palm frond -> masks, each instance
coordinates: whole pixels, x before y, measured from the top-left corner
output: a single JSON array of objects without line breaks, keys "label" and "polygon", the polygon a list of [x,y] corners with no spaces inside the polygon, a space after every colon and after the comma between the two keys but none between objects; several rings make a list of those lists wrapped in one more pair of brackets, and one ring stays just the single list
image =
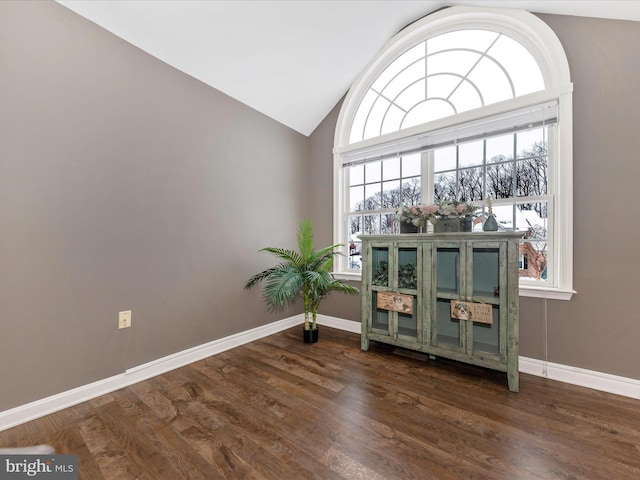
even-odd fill
[{"label": "palm frond", "polygon": [[344,280],[335,278],[330,272],[326,271],[327,272],[318,272],[313,276],[309,276],[310,280],[310,298],[312,302],[316,304],[315,309],[319,301],[331,291],[338,291],[349,294],[356,294],[360,291],[355,287],[349,284]]},{"label": "palm frond", "polygon": [[313,251],[313,229],[311,221],[308,219],[306,219],[301,222],[297,233],[298,245],[301,255],[304,259],[308,259],[312,255]]},{"label": "palm frond", "polygon": [[302,286],[303,280],[297,269],[283,269],[273,274],[266,280],[263,292],[263,298],[268,305],[275,308],[281,307],[288,303],[294,302]]},{"label": "palm frond", "polygon": [[249,279],[245,285],[244,289],[249,289],[253,287],[262,281],[280,275],[283,271],[287,271],[292,268],[292,264],[288,262],[282,262],[277,265],[269,268],[253,276]]},{"label": "palm frond", "polygon": [[333,281],[328,285],[327,292],[332,291],[338,291],[343,293],[352,294],[359,294],[359,289],[349,284],[345,281],[341,279],[333,279]]},{"label": "palm frond", "polygon": [[246,289],[250,289],[265,279],[275,274],[275,271],[279,268],[275,267],[272,267],[261,272],[251,277],[247,282],[244,287]]},{"label": "palm frond", "polygon": [[311,255],[308,262],[316,268],[319,268],[328,263],[330,269],[333,263],[333,259],[338,255],[343,255],[340,251],[336,251],[333,249],[343,246],[342,244],[339,244],[314,251]]},{"label": "palm frond", "polygon": [[344,246],[344,244],[336,244],[326,247],[325,247],[319,250],[314,251],[314,254],[322,257],[327,256],[343,255],[338,249]]},{"label": "palm frond", "polygon": [[267,247],[260,250],[260,251],[264,251],[272,254],[284,261],[299,265],[304,262],[301,254],[293,250],[274,247]]}]

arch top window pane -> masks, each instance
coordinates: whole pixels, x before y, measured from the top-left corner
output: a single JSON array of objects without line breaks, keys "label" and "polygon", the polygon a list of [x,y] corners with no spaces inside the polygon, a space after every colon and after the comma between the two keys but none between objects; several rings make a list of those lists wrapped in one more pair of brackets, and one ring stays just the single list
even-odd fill
[{"label": "arch top window pane", "polygon": [[432,54],[440,51],[452,49],[470,48],[483,52],[487,50],[498,37],[499,33],[486,30],[465,30],[454,31],[436,36],[427,40],[427,54]]},{"label": "arch top window pane", "polygon": [[483,106],[483,100],[478,90],[472,83],[465,79],[456,89],[454,93],[448,98],[455,106],[458,113],[470,110],[475,108],[479,108]]},{"label": "arch top window pane", "polygon": [[354,143],[363,139],[366,120],[371,109],[378,96],[378,95],[370,89],[364,96],[361,101],[353,121],[350,134],[350,143]]},{"label": "arch top window pane", "polygon": [[427,77],[427,98],[430,99],[437,98],[448,99],[454,92],[455,88],[459,85],[463,78],[457,75],[449,74],[438,74]]},{"label": "arch top window pane", "polygon": [[400,125],[403,119],[407,112],[397,106],[392,104],[384,115],[383,120],[381,127],[380,133],[383,134],[397,131],[400,129]]},{"label": "arch top window pane", "polygon": [[371,88],[375,89],[377,92],[381,92],[386,86],[398,73],[417,60],[425,56],[425,42],[421,42],[402,54],[383,71],[377,78],[372,85]]},{"label": "arch top window pane", "polygon": [[402,124],[402,128],[406,128],[448,116],[456,113],[453,107],[450,103],[440,99],[432,99],[417,105],[407,114]]},{"label": "arch top window pane", "polygon": [[468,74],[476,63],[480,60],[482,56],[481,52],[476,52],[465,50],[448,50],[436,53],[427,57],[427,64],[429,75],[440,73],[453,73],[464,77]]},{"label": "arch top window pane", "polygon": [[425,77],[425,66],[424,59],[422,59],[413,64],[410,65],[398,73],[398,75],[389,82],[382,91],[382,94],[387,98],[392,100],[402,92],[409,85]]},{"label": "arch top window pane", "polygon": [[426,100],[425,93],[425,87],[424,78],[406,88],[396,99],[395,102],[405,113],[417,104]]},{"label": "arch top window pane", "polygon": [[491,48],[490,55],[506,69],[512,79],[517,96],[523,95],[544,89],[544,81],[540,70],[534,58],[524,47],[514,40],[504,35],[502,35]]},{"label": "arch top window pane", "polygon": [[366,121],[364,132],[364,138],[372,138],[380,135],[382,123],[384,115],[391,104],[389,101],[384,98],[379,96],[374,103],[369,113],[369,116]]},{"label": "arch top window pane", "polygon": [[510,79],[500,67],[497,63],[486,57],[484,57],[474,68],[469,74],[468,79],[478,87],[482,94],[484,100],[484,104],[487,105],[515,97]]}]

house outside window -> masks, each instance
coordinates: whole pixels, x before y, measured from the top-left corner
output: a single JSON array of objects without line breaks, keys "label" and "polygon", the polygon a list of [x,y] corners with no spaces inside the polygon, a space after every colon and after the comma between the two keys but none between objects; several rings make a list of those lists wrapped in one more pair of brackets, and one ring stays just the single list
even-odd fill
[{"label": "house outside window", "polygon": [[[522,231],[524,237],[520,248],[528,267],[521,269],[521,295],[568,299],[572,293],[572,189],[571,86],[566,58],[556,35],[538,18],[523,11],[453,7],[432,14],[400,31],[354,83],[342,107],[336,131],[334,175],[335,186],[334,229],[335,241],[345,245],[345,259],[337,265],[336,275],[358,279],[361,264],[359,235],[397,233],[396,208],[448,199],[471,202],[486,216],[489,197],[501,229]],[[473,228],[481,231],[481,221]]]}]

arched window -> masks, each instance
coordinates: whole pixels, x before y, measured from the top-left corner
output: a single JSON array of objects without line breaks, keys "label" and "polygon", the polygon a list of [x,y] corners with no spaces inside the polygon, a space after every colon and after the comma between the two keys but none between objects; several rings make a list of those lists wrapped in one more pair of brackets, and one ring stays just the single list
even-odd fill
[{"label": "arched window", "polygon": [[341,109],[335,135],[335,182],[334,231],[337,242],[351,247],[336,272],[350,278],[359,277],[359,234],[397,233],[396,208],[447,199],[471,202],[484,211],[490,198],[501,229],[525,231],[521,252],[521,294],[568,299],[572,293],[572,153],[571,84],[567,60],[559,40],[547,25],[529,12],[454,6],[426,16],[398,33],[355,81]]},{"label": "arched window", "polygon": [[349,143],[353,143],[485,106],[544,89],[543,77],[536,61],[524,47],[503,33],[484,30],[457,30],[432,37],[410,48],[390,63],[368,89],[360,102],[352,123]]}]

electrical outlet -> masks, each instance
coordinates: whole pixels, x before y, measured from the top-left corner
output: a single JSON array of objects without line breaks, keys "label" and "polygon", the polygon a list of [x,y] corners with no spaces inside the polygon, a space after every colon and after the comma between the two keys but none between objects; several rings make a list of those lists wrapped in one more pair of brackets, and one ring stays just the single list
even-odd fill
[{"label": "electrical outlet", "polygon": [[129,309],[129,311],[123,311],[119,312],[118,327],[120,329],[127,328],[131,327],[131,321],[132,313]]}]

